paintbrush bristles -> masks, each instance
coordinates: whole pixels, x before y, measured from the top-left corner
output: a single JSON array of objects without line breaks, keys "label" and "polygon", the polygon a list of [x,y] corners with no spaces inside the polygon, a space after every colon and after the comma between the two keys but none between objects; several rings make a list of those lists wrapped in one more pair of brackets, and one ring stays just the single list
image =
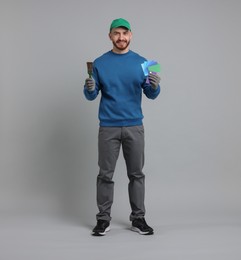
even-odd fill
[{"label": "paintbrush bristles", "polygon": [[91,78],[92,74],[93,66],[93,62],[87,62],[87,71],[89,75],[89,78]]}]

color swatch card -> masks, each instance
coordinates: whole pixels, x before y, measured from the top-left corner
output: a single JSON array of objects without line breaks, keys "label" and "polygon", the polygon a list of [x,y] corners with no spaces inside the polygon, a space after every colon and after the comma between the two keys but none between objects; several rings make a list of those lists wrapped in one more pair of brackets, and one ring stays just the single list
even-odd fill
[{"label": "color swatch card", "polygon": [[[148,60],[150,61],[145,61],[145,62],[141,64],[145,77],[146,76],[150,75],[148,74],[150,73],[157,73],[161,71],[160,63],[159,65],[156,61],[152,60]],[[149,83],[149,81],[148,77],[147,77],[146,82]]]}]

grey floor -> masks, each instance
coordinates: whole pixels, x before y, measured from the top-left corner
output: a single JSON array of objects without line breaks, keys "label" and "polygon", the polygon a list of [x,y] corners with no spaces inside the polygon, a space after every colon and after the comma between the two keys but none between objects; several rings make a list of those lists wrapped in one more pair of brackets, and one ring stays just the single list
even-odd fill
[{"label": "grey floor", "polygon": [[1,219],[0,226],[0,260],[39,260],[86,259],[90,260],[95,259],[124,259],[139,260],[143,259],[188,260],[222,260],[226,259],[231,260],[241,260],[241,221],[238,219],[215,219],[203,221],[181,221],[177,219],[166,220],[158,224],[157,220],[153,221],[155,232],[154,236],[142,236],[134,232],[130,231],[128,222],[118,222],[112,221],[111,230],[105,237],[92,237],[90,233],[92,226],[89,224],[83,224],[66,220],[61,220],[56,218],[10,216]]}]

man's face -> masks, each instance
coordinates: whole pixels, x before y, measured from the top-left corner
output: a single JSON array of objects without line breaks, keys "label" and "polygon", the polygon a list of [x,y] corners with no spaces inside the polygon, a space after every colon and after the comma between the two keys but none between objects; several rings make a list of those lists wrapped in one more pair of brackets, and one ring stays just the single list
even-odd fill
[{"label": "man's face", "polygon": [[112,41],[114,49],[114,51],[123,53],[128,51],[130,42],[132,35],[131,31],[123,27],[119,27],[117,28],[113,28],[109,34],[110,40]]}]

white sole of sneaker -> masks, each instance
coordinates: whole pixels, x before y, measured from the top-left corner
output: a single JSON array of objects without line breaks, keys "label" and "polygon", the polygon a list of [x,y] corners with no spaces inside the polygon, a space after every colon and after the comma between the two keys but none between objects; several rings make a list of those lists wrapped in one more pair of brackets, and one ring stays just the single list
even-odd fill
[{"label": "white sole of sneaker", "polygon": [[137,232],[142,235],[150,235],[154,233],[152,232],[144,232],[137,228],[138,227],[133,227],[132,225],[131,229],[132,231]]},{"label": "white sole of sneaker", "polygon": [[92,232],[92,235],[97,236],[102,236],[106,235],[107,232],[110,231],[110,226],[109,226],[104,230],[106,231],[98,233]]}]

